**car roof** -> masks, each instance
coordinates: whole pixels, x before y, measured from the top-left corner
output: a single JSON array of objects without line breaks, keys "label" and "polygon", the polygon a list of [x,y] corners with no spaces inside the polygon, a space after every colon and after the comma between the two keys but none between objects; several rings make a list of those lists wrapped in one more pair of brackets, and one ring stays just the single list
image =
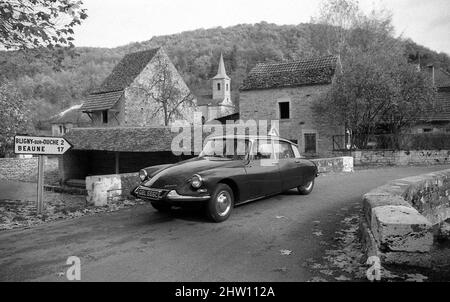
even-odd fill
[{"label": "car roof", "polygon": [[294,145],[298,145],[289,140],[278,136],[262,135],[217,135],[219,136],[214,136],[207,138],[210,139],[251,139],[249,140],[256,139],[260,139],[269,140],[276,139],[282,141],[287,142]]}]

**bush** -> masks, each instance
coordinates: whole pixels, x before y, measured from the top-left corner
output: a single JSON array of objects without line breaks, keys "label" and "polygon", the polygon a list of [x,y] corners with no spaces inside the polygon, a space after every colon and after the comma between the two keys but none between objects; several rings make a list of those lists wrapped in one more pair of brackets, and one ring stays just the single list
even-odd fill
[{"label": "bush", "polygon": [[425,134],[420,134],[382,135],[374,135],[371,141],[376,141],[375,149],[402,150],[450,150],[450,134],[435,134],[423,133]]}]

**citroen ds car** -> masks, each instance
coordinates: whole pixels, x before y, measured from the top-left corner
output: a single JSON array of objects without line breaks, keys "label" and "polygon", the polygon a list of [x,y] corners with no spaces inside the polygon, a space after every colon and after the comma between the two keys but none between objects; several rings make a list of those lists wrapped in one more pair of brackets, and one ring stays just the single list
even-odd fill
[{"label": "citroen ds car", "polygon": [[139,174],[142,183],[133,190],[132,194],[138,198],[151,202],[152,206],[159,211],[168,211],[173,206],[202,205],[208,217],[216,222],[224,221],[229,217],[235,205],[241,204],[277,194],[295,188],[303,195],[311,193],[314,187],[314,181],[318,174],[318,169],[312,161],[302,158],[295,144],[283,138],[270,136],[219,136],[210,138],[205,142],[203,150],[197,157],[174,164],[153,166],[142,169]]}]

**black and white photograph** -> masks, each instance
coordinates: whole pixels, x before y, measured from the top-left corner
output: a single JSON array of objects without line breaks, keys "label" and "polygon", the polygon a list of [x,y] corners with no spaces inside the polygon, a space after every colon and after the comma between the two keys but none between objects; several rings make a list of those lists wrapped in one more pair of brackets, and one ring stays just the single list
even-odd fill
[{"label": "black and white photograph", "polygon": [[202,300],[218,297],[282,297],[293,283],[373,284],[450,282],[450,0],[221,0],[0,0],[0,282],[165,282],[157,289],[166,297],[193,297]]}]

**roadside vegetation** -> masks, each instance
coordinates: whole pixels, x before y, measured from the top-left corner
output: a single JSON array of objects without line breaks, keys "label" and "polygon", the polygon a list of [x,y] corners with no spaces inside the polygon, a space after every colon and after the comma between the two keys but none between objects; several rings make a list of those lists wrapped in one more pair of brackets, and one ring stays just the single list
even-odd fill
[{"label": "roadside vegetation", "polygon": [[316,104],[316,111],[331,120],[343,122],[351,134],[351,146],[360,149],[366,149],[368,145],[370,136],[374,134],[388,133],[398,137],[427,114],[439,111],[436,101],[436,90],[428,70],[418,67],[419,62],[412,62],[411,57],[405,56],[407,46],[396,36],[392,22],[392,15],[388,12],[380,10],[365,14],[360,8],[356,0],[330,0],[323,3],[320,13],[315,22],[323,26],[317,34],[327,51],[340,57],[342,65],[326,98]]}]

